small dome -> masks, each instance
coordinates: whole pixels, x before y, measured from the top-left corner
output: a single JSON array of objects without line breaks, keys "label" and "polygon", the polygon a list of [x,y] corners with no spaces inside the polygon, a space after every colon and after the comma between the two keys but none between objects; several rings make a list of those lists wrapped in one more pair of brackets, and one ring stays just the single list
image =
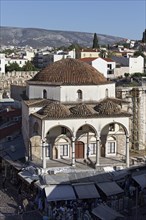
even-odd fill
[{"label": "small dome", "polygon": [[95,111],[91,108],[88,106],[84,104],[79,104],[75,106],[70,108],[71,109],[69,109],[72,114],[77,115],[87,116],[95,114]]},{"label": "small dome", "polygon": [[45,68],[36,74],[29,82],[34,81],[44,82],[52,84],[67,85],[94,85],[103,83],[107,83],[107,79],[104,76],[104,75],[97,71],[95,68],[88,64],[79,60],[75,59],[67,58],[68,59],[63,59],[53,63],[49,65]]},{"label": "small dome", "polygon": [[99,104],[94,107],[94,108],[99,114],[106,115],[111,115],[116,113],[116,114],[121,112],[121,109],[118,104],[117,104],[110,100],[106,99],[106,100],[101,101]]},{"label": "small dome", "polygon": [[68,108],[67,108],[63,105],[59,103],[55,102],[52,102],[50,103],[38,112],[38,114],[42,115],[47,116],[50,118],[64,118],[68,116],[69,114],[70,116],[70,112]]}]

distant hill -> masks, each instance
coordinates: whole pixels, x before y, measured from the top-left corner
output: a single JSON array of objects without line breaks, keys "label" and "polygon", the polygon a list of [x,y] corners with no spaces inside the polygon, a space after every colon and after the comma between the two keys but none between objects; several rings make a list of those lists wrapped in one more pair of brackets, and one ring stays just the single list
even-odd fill
[{"label": "distant hill", "polygon": [[[64,46],[68,46],[74,43],[76,43],[82,46],[90,47],[92,46],[93,38],[94,33],[86,33],[82,32],[66,31],[50,30],[35,28],[27,28],[7,27],[0,27],[0,42],[1,46],[4,45],[9,46],[7,45],[22,46],[27,46],[25,45],[31,46],[34,48],[41,48],[47,46],[57,47]],[[116,42],[122,41],[124,38],[106,35],[101,34],[97,34],[99,40],[99,44],[112,44]]]}]

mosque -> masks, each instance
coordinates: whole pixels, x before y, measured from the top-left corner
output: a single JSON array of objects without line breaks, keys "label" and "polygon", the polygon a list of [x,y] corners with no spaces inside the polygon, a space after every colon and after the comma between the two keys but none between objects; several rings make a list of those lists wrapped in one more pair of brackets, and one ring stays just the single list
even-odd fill
[{"label": "mosque", "polygon": [[22,131],[28,158],[33,161],[37,158],[45,161],[43,164],[43,168],[47,168],[46,161],[51,160],[61,160],[65,159],[70,160],[70,166],[76,167],[76,159],[85,160],[88,158],[95,158],[95,167],[98,167],[101,163],[100,159],[103,157],[110,158],[125,158],[125,163],[128,168],[129,166],[129,121],[130,115],[127,111],[125,102],[115,97],[115,83],[107,80],[100,72],[88,64],[76,59],[66,58],[49,65],[35,75],[32,79],[27,81],[26,90],[26,95],[23,99],[22,104]]}]

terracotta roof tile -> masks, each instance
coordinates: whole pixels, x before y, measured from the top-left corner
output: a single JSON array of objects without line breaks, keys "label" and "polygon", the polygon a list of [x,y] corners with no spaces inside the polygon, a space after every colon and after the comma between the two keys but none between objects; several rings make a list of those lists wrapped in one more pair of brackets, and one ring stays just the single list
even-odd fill
[{"label": "terracotta roof tile", "polygon": [[29,81],[30,83],[34,81],[46,82],[53,83],[51,84],[57,83],[61,85],[93,85],[105,83],[108,83],[106,77],[105,79],[104,75],[99,72],[94,68],[90,65],[86,63],[75,59],[68,58],[66,59],[60,60],[47,66],[46,68],[37,73],[34,77],[34,78]]}]

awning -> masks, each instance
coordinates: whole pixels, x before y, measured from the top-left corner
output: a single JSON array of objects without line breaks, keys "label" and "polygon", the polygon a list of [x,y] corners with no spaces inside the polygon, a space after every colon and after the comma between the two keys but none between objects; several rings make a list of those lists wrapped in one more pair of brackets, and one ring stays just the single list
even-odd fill
[{"label": "awning", "polygon": [[142,175],[137,175],[132,177],[140,186],[142,189],[146,187],[146,174],[140,174]]},{"label": "awning", "polygon": [[95,207],[92,211],[92,215],[93,213],[94,215],[102,220],[108,220],[106,219],[110,220],[114,220],[118,218],[118,219],[123,218],[125,217],[119,213],[108,206],[103,204],[98,205],[96,208]]},{"label": "awning", "polygon": [[73,186],[78,197],[80,199],[96,198],[100,198],[100,196],[94,184],[95,183],[91,183],[85,184],[87,183],[83,184],[85,183],[80,183],[78,184],[74,184]]},{"label": "awning", "polygon": [[113,181],[114,182],[107,182],[97,183],[97,185],[102,191],[106,196],[110,196],[118,194],[125,192],[124,191],[117,183]]},{"label": "awning", "polygon": [[18,176],[19,176],[29,184],[30,184],[34,181],[36,181],[40,178],[36,175],[33,175],[29,172],[26,170],[24,170],[20,172],[19,171]]},{"label": "awning", "polygon": [[76,199],[76,197],[73,189],[71,185],[52,185],[48,186],[44,188],[47,199],[47,201],[55,201],[68,200],[72,200]]}]

